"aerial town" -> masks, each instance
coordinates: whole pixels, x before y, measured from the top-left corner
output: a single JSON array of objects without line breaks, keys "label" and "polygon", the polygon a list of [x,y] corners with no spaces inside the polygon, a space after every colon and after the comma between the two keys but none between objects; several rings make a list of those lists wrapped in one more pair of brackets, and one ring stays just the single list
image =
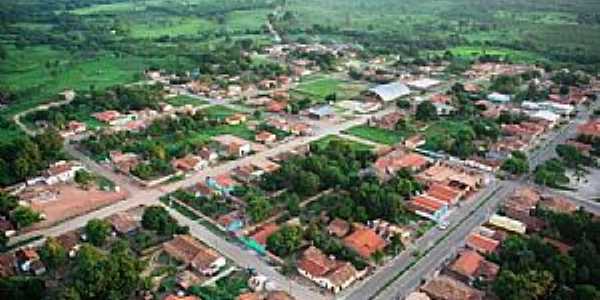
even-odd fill
[{"label": "aerial town", "polygon": [[[600,299],[600,73],[571,66],[552,68],[535,62],[486,53],[467,61],[448,51],[423,59],[404,59],[400,53],[377,53],[355,43],[283,38],[283,20],[268,18],[264,29],[273,41],[249,46],[234,40],[237,57],[233,62],[204,53],[198,54],[208,66],[173,69],[148,65],[135,74],[135,80],[105,87],[67,88],[13,114],[9,122],[20,137],[0,145],[0,249],[0,299],[295,300],[346,299],[469,300],[490,299]],[[98,17],[107,3],[82,8]]]}]

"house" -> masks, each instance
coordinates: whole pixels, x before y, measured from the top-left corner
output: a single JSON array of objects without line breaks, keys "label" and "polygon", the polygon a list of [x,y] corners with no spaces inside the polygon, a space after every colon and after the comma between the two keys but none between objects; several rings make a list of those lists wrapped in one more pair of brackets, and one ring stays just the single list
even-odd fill
[{"label": "house", "polygon": [[242,165],[232,170],[232,175],[234,178],[246,183],[249,183],[257,179],[265,173],[261,170],[255,167],[251,164],[246,164],[248,165]]},{"label": "house", "polygon": [[67,251],[69,257],[74,258],[79,250],[80,248],[80,234],[75,231],[71,231],[60,235],[56,237],[56,241]]},{"label": "house", "polygon": [[265,159],[256,159],[251,162],[251,165],[257,169],[261,170],[264,173],[271,173],[277,171],[280,167],[280,165],[276,163],[269,161]]},{"label": "house", "polygon": [[175,280],[178,286],[185,290],[186,290],[193,286],[201,283],[202,279],[199,277],[193,272],[188,270],[184,270],[184,271],[177,273],[176,276]]},{"label": "house", "polygon": [[277,136],[274,134],[270,132],[266,131],[261,131],[255,135],[255,141],[261,143],[265,144],[269,144],[273,143],[277,140]]},{"label": "house", "polygon": [[295,298],[294,298],[287,293],[283,291],[272,291],[268,292],[264,300],[295,300]]},{"label": "house", "polygon": [[337,236],[338,238],[342,238],[347,235],[350,231],[351,227],[349,222],[343,220],[338,218],[336,218],[330,222],[327,228],[329,234]]},{"label": "house", "polygon": [[483,300],[483,292],[477,290],[465,284],[445,275],[441,275],[429,280],[426,284],[421,287],[421,290],[430,296],[434,300]]},{"label": "house", "polygon": [[471,283],[476,279],[488,281],[493,281],[498,273],[500,268],[499,266],[491,262],[485,260],[485,258],[475,251],[471,250],[465,250],[460,253],[458,258],[449,266],[449,269],[454,276],[459,280]]},{"label": "house", "polygon": [[413,149],[413,150],[426,144],[426,140],[425,139],[422,135],[418,134],[414,135],[404,141],[404,146],[409,149]]},{"label": "house", "polygon": [[311,135],[313,131],[309,124],[299,122],[292,125],[291,124],[290,131],[291,133],[298,136],[304,136]]},{"label": "house", "polygon": [[222,151],[231,156],[241,157],[246,155],[250,153],[252,149],[250,142],[238,137],[228,134],[216,136],[211,139],[218,143]]},{"label": "house", "polygon": [[447,116],[453,114],[456,110],[457,109],[452,106],[447,104],[441,103],[433,103],[433,107],[434,106],[436,110],[436,114],[439,116]]},{"label": "house", "polygon": [[478,233],[471,233],[467,238],[466,243],[467,247],[485,255],[493,253],[499,248],[500,242],[496,240]]},{"label": "house", "polygon": [[450,95],[446,94],[436,93],[430,97],[429,101],[435,104],[435,103],[442,104],[447,104],[451,102],[452,101],[452,97]]},{"label": "house", "polygon": [[218,156],[217,152],[214,151],[205,147],[198,151],[198,156],[209,163],[215,162],[218,158]]},{"label": "house", "polygon": [[215,251],[202,245],[195,239],[188,235],[177,235],[171,240],[163,244],[164,251],[172,257],[182,262],[194,270],[195,270],[206,276],[212,276],[225,266],[226,262],[225,258],[220,255]]},{"label": "house", "polygon": [[229,232],[237,232],[241,230],[244,226],[244,219],[242,215],[239,211],[235,210],[227,214],[219,216],[217,220],[215,220]]},{"label": "house", "polygon": [[367,228],[362,227],[358,227],[354,232],[347,236],[343,239],[343,243],[348,247],[352,249],[365,259],[369,259],[374,253],[378,251],[382,251],[386,246],[386,242],[378,235],[372,230]]},{"label": "house", "polygon": [[223,194],[227,195],[232,192],[237,183],[229,174],[225,173],[214,177],[206,177],[206,185],[210,188],[214,189],[219,192]]},{"label": "house", "polygon": [[135,234],[140,227],[140,222],[130,215],[126,213],[122,212],[121,213],[117,213],[109,217],[108,220],[112,227],[115,232],[121,235],[131,235]]},{"label": "house", "polygon": [[109,123],[121,117],[121,113],[117,111],[113,110],[107,110],[109,111],[99,112],[91,115],[99,121],[105,123]]},{"label": "house", "polygon": [[511,96],[495,92],[488,95],[487,98],[490,101],[498,103],[507,103],[511,101]]},{"label": "house", "polygon": [[173,168],[181,171],[186,172],[198,171],[208,166],[208,161],[202,159],[201,157],[188,154],[184,157],[177,159],[171,160],[171,164]]},{"label": "house", "polygon": [[431,198],[435,198],[435,199],[445,203],[449,206],[456,204],[461,198],[464,194],[464,191],[454,188],[444,184],[437,183],[433,183],[429,185],[427,190],[426,195]]},{"label": "house", "polygon": [[404,149],[398,148],[383,156],[377,159],[373,165],[374,170],[378,177],[384,180],[392,176],[397,172],[403,169],[407,169],[413,172],[421,170],[429,164],[429,160],[425,157],[419,154],[411,152],[406,152]]},{"label": "house", "polygon": [[120,151],[110,151],[109,157],[116,170],[124,174],[129,174],[131,170],[135,168],[140,162],[139,157],[134,153],[123,153]]},{"label": "house", "polygon": [[240,295],[235,299],[237,300],[262,300],[262,297],[260,293],[254,292],[247,292],[249,293],[244,293]]},{"label": "house", "polygon": [[597,120],[592,120],[584,124],[579,126],[577,129],[577,133],[580,135],[595,138],[600,138],[600,119],[595,119]]},{"label": "house", "polygon": [[227,123],[229,125],[239,125],[247,121],[247,116],[244,114],[238,113],[236,113],[232,115],[225,118],[225,123]]},{"label": "house", "polygon": [[263,90],[269,90],[277,87],[277,82],[276,80],[272,80],[264,79],[265,80],[261,80],[258,84],[258,87]]},{"label": "house", "polygon": [[277,224],[273,223],[270,223],[263,225],[256,230],[250,237],[251,238],[263,246],[266,245],[268,237],[275,233],[275,232],[279,230],[279,226]]},{"label": "house", "polygon": [[408,203],[408,208],[413,211],[418,215],[425,218],[432,220],[436,222],[441,222],[445,219],[448,214],[448,205],[441,201],[430,197],[424,196],[416,196],[411,199]]},{"label": "house", "polygon": [[211,198],[211,197],[219,195],[219,192],[212,189],[205,183],[203,182],[198,182],[190,188],[190,191],[198,198],[202,197]]},{"label": "house", "polygon": [[489,224],[500,229],[507,231],[521,234],[525,234],[527,228],[525,224],[519,221],[507,217],[494,214],[489,220]]},{"label": "house", "polygon": [[62,137],[67,137],[82,133],[86,131],[87,127],[85,123],[76,121],[69,121],[66,126],[64,130],[60,133]]},{"label": "house", "polygon": [[403,113],[399,112],[392,112],[387,114],[379,118],[375,117],[374,117],[369,120],[369,125],[371,126],[389,130],[395,130],[396,126],[396,124],[404,118],[405,116]]},{"label": "house", "polygon": [[411,90],[405,85],[399,82],[394,82],[387,84],[379,85],[368,90],[366,94],[368,100],[372,100],[381,102],[386,103],[396,100],[402,97],[407,96],[411,94]]},{"label": "house", "polygon": [[413,89],[424,91],[428,90],[442,83],[438,80],[433,79],[429,78],[421,78],[407,83],[407,86]]},{"label": "house", "polygon": [[171,294],[171,295],[166,296],[163,300],[203,300],[197,297],[192,295],[186,296],[180,296]]},{"label": "house", "polygon": [[429,184],[434,183],[442,183],[452,187],[457,188],[466,192],[477,189],[483,182],[483,178],[481,175],[471,171],[468,171],[460,167],[452,166],[443,163],[439,163],[432,166],[418,174],[414,177]]},{"label": "house", "polygon": [[331,117],[335,115],[335,111],[332,106],[328,105],[322,105],[317,107],[313,107],[308,110],[308,114],[310,118],[318,120]]},{"label": "house", "polygon": [[282,112],[286,110],[288,104],[287,101],[277,101],[273,100],[273,101],[268,102],[266,106],[266,110],[269,112],[276,113]]},{"label": "house", "polygon": [[15,256],[20,270],[24,272],[28,272],[34,275],[40,275],[46,272],[46,269],[43,263],[42,263],[38,254],[35,249],[29,248],[23,248],[16,251]]},{"label": "house", "polygon": [[76,174],[78,170],[83,170],[84,168],[79,162],[75,161],[58,161],[50,166],[46,171],[44,171],[41,179],[33,179],[33,181],[37,181],[41,180],[48,185],[53,185],[62,182],[70,182],[74,180]]},{"label": "house", "polygon": [[297,269],[300,274],[324,288],[329,290],[334,293],[337,293],[351,284],[359,277],[357,270],[348,262],[343,262],[337,261],[328,257],[317,248],[313,246],[311,246],[304,251],[297,263]]},{"label": "house", "polygon": [[473,94],[477,94],[481,92],[481,88],[479,85],[472,83],[467,83],[465,84],[464,85],[464,91]]},{"label": "house", "polygon": [[270,118],[267,122],[268,125],[273,127],[279,130],[284,131],[290,131],[290,128],[288,123],[287,120],[286,120],[282,118]]}]

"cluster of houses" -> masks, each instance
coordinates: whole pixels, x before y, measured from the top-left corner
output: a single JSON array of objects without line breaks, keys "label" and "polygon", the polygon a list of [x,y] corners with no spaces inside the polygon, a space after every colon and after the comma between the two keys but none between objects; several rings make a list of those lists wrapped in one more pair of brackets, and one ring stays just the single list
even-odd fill
[{"label": "cluster of houses", "polygon": [[[532,210],[537,207],[568,213],[575,211],[577,207],[566,199],[549,195],[543,195],[538,191],[529,187],[524,187],[515,191],[513,195],[504,203],[501,209],[504,215],[493,214],[485,224],[477,228],[467,236],[464,246],[457,251],[456,257],[435,276],[406,298],[408,300],[427,300],[431,299],[456,300],[471,299],[475,300],[484,299],[489,295],[477,288],[475,283],[489,283],[495,280],[500,270],[500,266],[486,259],[498,251],[503,241],[511,234],[523,235],[541,230],[540,224],[541,220],[531,216]],[[555,246],[563,253],[567,253],[571,247],[559,241],[544,237],[545,241]]]},{"label": "cluster of houses", "polygon": [[423,155],[410,151],[406,148],[402,147],[398,147],[379,157],[374,163],[372,168],[375,174],[382,180],[386,180],[392,178],[399,170],[408,170],[416,174],[415,178],[425,185],[425,191],[418,195],[414,195],[409,202],[409,207],[418,215],[437,222],[441,222],[446,218],[450,208],[458,204],[459,201],[466,199],[485,184],[487,180],[483,174],[457,165],[453,165],[439,161],[435,161]]}]

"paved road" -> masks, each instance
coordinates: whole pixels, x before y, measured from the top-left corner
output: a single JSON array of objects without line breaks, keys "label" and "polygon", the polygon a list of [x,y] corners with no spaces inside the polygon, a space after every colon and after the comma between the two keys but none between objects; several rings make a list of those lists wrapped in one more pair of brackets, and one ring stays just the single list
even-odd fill
[{"label": "paved road", "polygon": [[[190,186],[210,176],[215,176],[231,170],[239,166],[247,164],[258,159],[265,159],[292,150],[297,147],[317,140],[329,135],[337,134],[351,127],[365,123],[371,115],[364,115],[354,119],[335,124],[325,123],[315,129],[315,134],[307,137],[300,137],[286,143],[256,154],[233,161],[227,162],[201,171],[181,181],[154,188],[143,189],[138,187],[127,178],[121,175],[116,174],[110,169],[91,160],[70,145],[66,144],[66,150],[73,156],[80,160],[91,170],[113,181],[120,186],[131,193],[131,197],[126,200],[69,220],[49,228],[26,233],[11,239],[10,245],[40,235],[44,237],[55,236],[83,227],[90,220],[96,218],[105,218],[115,213],[123,211],[142,205],[160,205],[159,198],[164,195],[181,188]],[[223,238],[213,234],[201,225],[190,220],[170,210],[180,223],[190,226],[192,235],[213,247],[227,256],[240,266],[254,268],[259,272],[268,276],[280,287],[289,287],[292,295],[299,299],[323,299],[323,296],[309,288],[290,281],[285,277],[277,273],[265,262],[257,258],[253,252],[245,251],[232,245]],[[381,115],[390,111],[386,110],[373,115]],[[312,122],[316,124],[321,122]]]},{"label": "paved road", "polygon": [[[497,205],[521,185],[529,183],[526,178],[518,181],[510,181],[501,183],[498,190],[492,199],[479,208],[462,222],[450,235],[436,246],[424,258],[420,260],[407,272],[397,278],[393,284],[385,288],[385,284],[389,283],[399,271],[404,269],[414,260],[406,254],[399,256],[390,268],[384,268],[378,272],[382,273],[377,280],[371,280],[367,283],[367,287],[355,291],[345,299],[372,299],[372,295],[379,293],[374,299],[390,300],[403,299],[420,285],[422,280],[437,270],[443,262],[451,257],[459,247],[463,245],[466,236],[476,227],[484,223]],[[531,169],[556,155],[554,150],[557,145],[563,143],[575,135],[577,126],[587,121],[592,110],[599,105],[595,103],[592,108],[584,109],[565,127],[548,135],[539,147],[530,156],[530,163]],[[593,212],[600,212],[600,205],[579,199],[578,204]],[[436,228],[430,232],[436,241],[440,237]],[[482,201],[482,195],[477,197],[477,202]],[[425,249],[421,246],[416,249]],[[431,238],[426,236],[423,240]],[[375,286],[380,287],[375,290]]]},{"label": "paved road", "polygon": [[182,215],[174,209],[166,207],[172,215],[180,224],[189,226],[191,235],[199,238],[209,246],[217,250],[241,267],[253,267],[260,274],[266,276],[277,284],[278,288],[287,291],[297,299],[311,299],[318,300],[326,298],[319,294],[317,290],[310,289],[282,275],[251,250],[243,249],[231,243],[207,229],[198,223],[193,221]]}]

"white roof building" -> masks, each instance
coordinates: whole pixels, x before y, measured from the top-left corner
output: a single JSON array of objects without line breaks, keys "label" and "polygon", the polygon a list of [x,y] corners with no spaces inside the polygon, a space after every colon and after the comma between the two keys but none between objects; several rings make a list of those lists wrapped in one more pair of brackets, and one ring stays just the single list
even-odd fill
[{"label": "white roof building", "polygon": [[493,102],[498,102],[503,103],[510,102],[511,98],[511,96],[495,92],[491,94],[490,94],[487,96],[488,100],[492,101]]},{"label": "white roof building", "polygon": [[438,80],[433,79],[429,78],[424,78],[409,82],[408,81],[407,85],[412,88],[419,90],[427,90],[431,88],[440,84],[441,82]]},{"label": "white roof building", "polygon": [[401,97],[409,95],[411,91],[407,86],[399,82],[394,82],[387,84],[379,85],[373,88],[369,89],[369,93],[370,92],[378,96],[383,102],[387,102],[395,100]]}]

